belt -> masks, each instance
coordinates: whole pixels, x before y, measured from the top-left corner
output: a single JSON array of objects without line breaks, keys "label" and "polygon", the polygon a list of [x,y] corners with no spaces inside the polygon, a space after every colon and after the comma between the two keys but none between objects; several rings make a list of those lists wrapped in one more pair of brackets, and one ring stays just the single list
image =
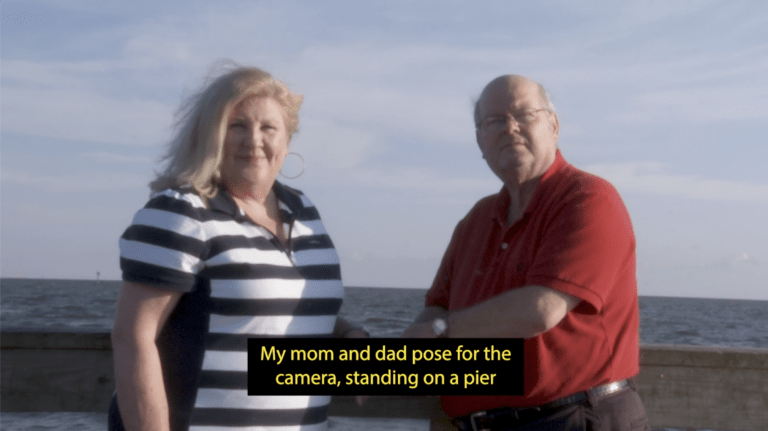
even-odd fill
[{"label": "belt", "polygon": [[558,399],[551,402],[536,406],[520,408],[507,407],[484,411],[478,411],[466,416],[455,418],[452,422],[462,431],[488,431],[495,425],[507,426],[515,422],[546,416],[549,410],[557,409],[587,400],[590,395],[597,400],[624,390],[630,385],[628,379],[596,386],[588,390]]}]

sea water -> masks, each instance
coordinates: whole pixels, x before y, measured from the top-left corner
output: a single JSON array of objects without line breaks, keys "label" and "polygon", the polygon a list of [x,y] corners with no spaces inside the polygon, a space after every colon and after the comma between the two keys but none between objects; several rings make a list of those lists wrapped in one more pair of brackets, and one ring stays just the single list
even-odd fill
[{"label": "sea water", "polygon": [[[651,297],[640,296],[640,335],[642,344],[685,344],[709,346],[768,348],[768,301],[753,301],[718,299]],[[119,281],[109,281],[2,279],[0,283],[0,324],[3,328],[16,327],[47,329],[87,329],[108,331],[112,325]],[[408,326],[423,307],[424,289],[368,288],[351,287],[346,289],[345,300],[339,315],[365,326],[374,337],[397,337]],[[106,414],[92,413],[56,412],[12,413],[4,412],[0,417],[0,429],[10,431],[75,430],[84,431],[106,430]],[[328,431],[379,430],[425,431],[430,427],[427,420],[330,417]]]}]

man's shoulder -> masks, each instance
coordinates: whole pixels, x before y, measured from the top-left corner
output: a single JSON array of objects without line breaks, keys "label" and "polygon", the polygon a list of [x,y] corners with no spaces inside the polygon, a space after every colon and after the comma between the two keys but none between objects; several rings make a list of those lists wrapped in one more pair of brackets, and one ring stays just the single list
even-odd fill
[{"label": "man's shoulder", "polygon": [[457,226],[458,229],[466,228],[468,226],[478,230],[492,221],[497,211],[497,207],[500,205],[499,200],[503,199],[502,192],[497,192],[497,193],[486,196],[477,201],[461,220],[459,222]]},{"label": "man's shoulder", "polygon": [[486,196],[478,200],[473,206],[468,213],[467,216],[474,215],[490,215],[493,211],[495,207],[499,204],[499,200],[503,198],[502,195],[502,191]]},{"label": "man's shoulder", "polygon": [[556,180],[557,184],[549,187],[550,193],[544,197],[541,208],[550,213],[561,214],[563,209],[568,208],[574,210],[579,214],[589,213],[596,218],[600,213],[606,216],[610,214],[624,218],[628,218],[628,210],[618,190],[607,180],[593,173],[569,165],[559,172],[560,178]]},{"label": "man's shoulder", "polygon": [[576,167],[570,164],[566,164],[557,174],[557,179],[558,185],[556,188],[560,194],[571,196],[578,195],[605,195],[618,196],[618,191],[609,181],[597,175]]}]

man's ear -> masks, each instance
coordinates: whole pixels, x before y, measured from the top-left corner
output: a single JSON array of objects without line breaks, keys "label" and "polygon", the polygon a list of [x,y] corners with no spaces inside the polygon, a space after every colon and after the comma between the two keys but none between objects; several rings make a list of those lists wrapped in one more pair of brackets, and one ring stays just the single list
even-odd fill
[{"label": "man's ear", "polygon": [[485,155],[483,149],[483,147],[481,143],[481,133],[479,129],[480,128],[476,128],[476,142],[481,152],[482,158],[485,159]]},{"label": "man's ear", "polygon": [[553,128],[553,133],[557,136],[559,136],[559,120],[556,113],[551,111],[551,117],[553,117],[551,124]]}]

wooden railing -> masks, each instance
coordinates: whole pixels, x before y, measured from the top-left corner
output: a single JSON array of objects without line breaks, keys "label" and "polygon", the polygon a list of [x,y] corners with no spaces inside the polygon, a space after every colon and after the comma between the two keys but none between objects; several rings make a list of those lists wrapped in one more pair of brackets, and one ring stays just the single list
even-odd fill
[{"label": "wooden railing", "polygon": [[[653,427],[756,431],[768,429],[768,349],[746,349],[672,345],[642,345],[641,350],[641,372],[637,379],[638,387]],[[46,332],[4,327],[0,336],[1,390],[0,409],[5,412],[51,411],[87,412],[105,412],[114,386],[110,338],[107,332]],[[374,397],[361,408],[354,404],[352,397],[335,397],[329,411],[331,416],[407,418],[429,419],[435,424],[445,419],[436,397],[382,397]]]}]

